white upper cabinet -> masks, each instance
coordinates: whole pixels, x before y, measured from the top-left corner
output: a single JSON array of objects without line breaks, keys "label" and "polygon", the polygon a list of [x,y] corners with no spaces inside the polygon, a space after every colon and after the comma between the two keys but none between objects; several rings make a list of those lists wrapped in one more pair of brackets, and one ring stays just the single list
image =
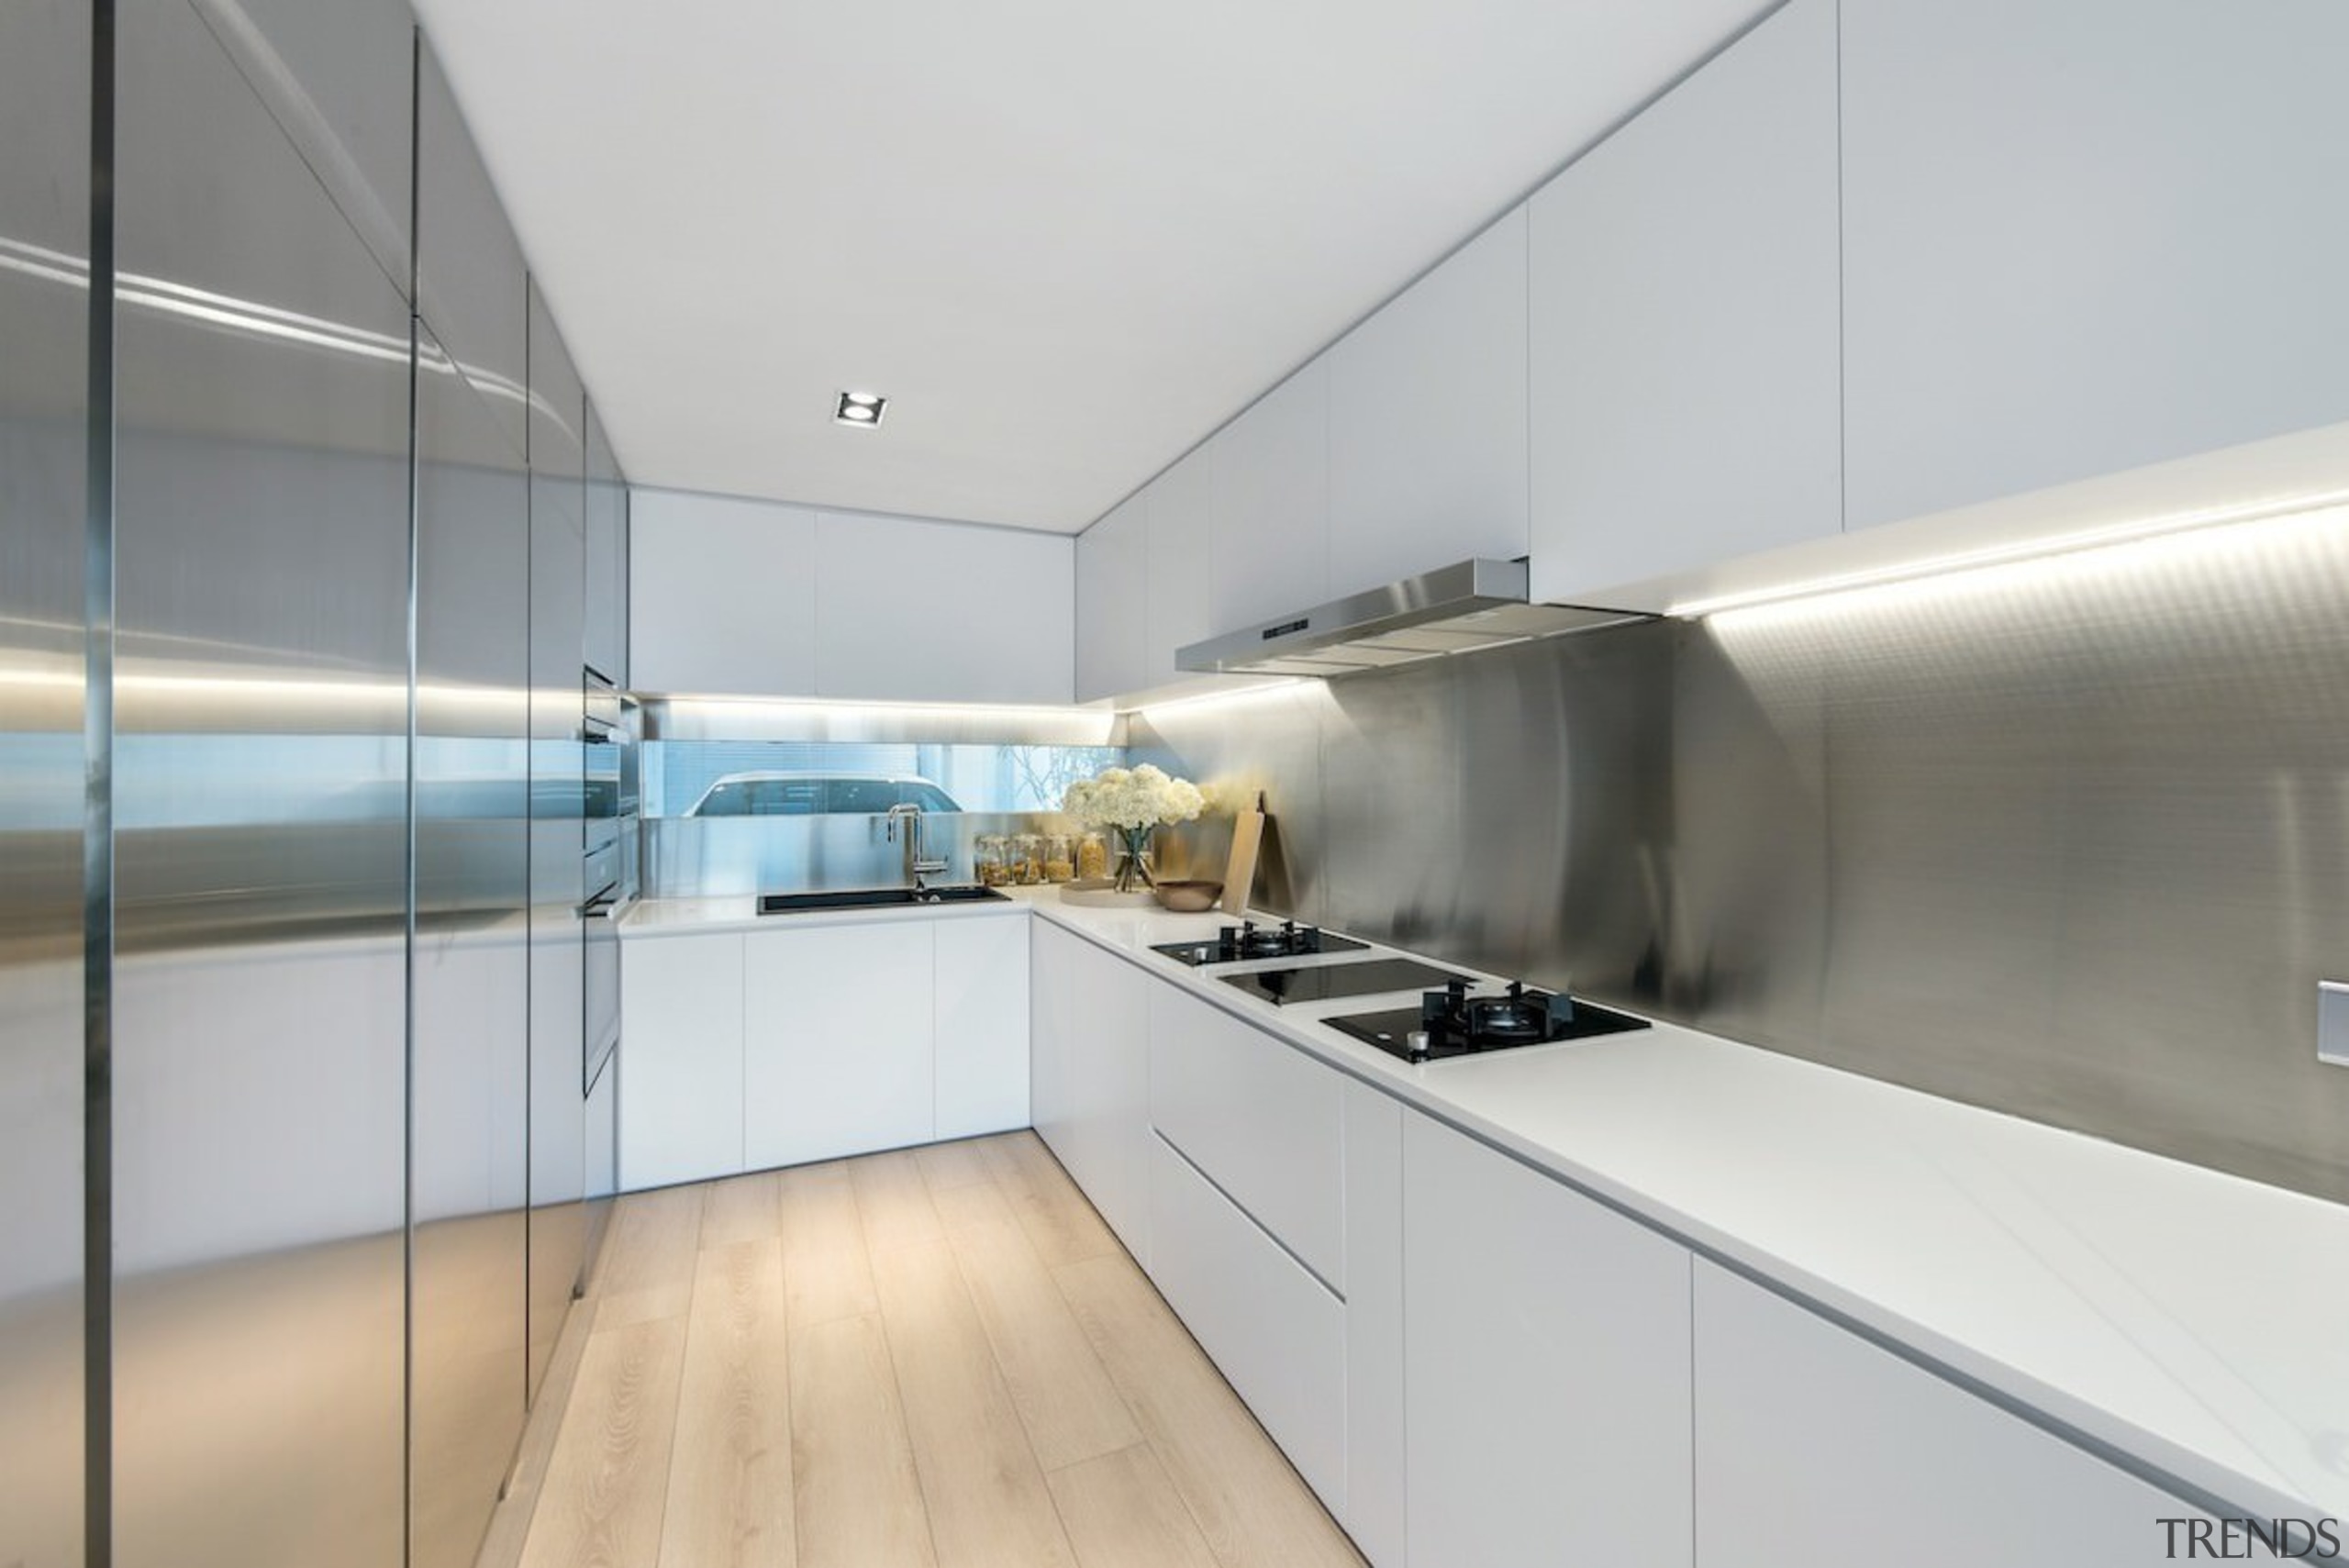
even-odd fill
[{"label": "white upper cabinet", "polygon": [[632,684],[646,692],[687,694],[814,695],[817,671],[816,513],[804,508],[692,493],[641,488],[633,494],[629,573]]},{"label": "white upper cabinet", "polygon": [[1842,9],[1847,519],[1854,529],[2349,417],[2349,97],[2341,82],[2349,50],[2349,7],[2332,0],[1845,0]]},{"label": "white upper cabinet", "polygon": [[1135,495],[1096,522],[1075,542],[1075,695],[1079,701],[1091,701],[1137,690],[1146,684],[1149,637],[1143,607],[1148,599],[1148,503],[1146,492]]},{"label": "white upper cabinet", "polygon": [[1316,359],[1223,428],[1209,445],[1216,491],[1211,561],[1211,635],[1230,632],[1323,603],[1330,597],[1329,492],[1330,391],[1327,360]]},{"label": "white upper cabinet", "polygon": [[1554,602],[1604,602],[1605,589],[1837,531],[1842,528],[1836,0],[1794,0],[1537,193],[1531,205],[1531,595]]},{"label": "white upper cabinet", "polygon": [[824,696],[891,700],[1064,703],[1073,695],[1073,542],[1064,536],[880,516],[821,513],[817,526],[818,692]]},{"label": "white upper cabinet", "polygon": [[1208,639],[1217,632],[1210,598],[1210,562],[1216,530],[1216,495],[1208,449],[1201,446],[1179,461],[1145,488],[1148,508],[1146,592],[1137,608],[1149,627],[1144,686],[1156,687],[1193,678],[1176,668],[1174,656],[1181,647]]},{"label": "white upper cabinet", "polygon": [[638,490],[629,515],[629,672],[633,686],[648,692],[933,701],[1061,703],[1070,700],[1074,648],[1074,546],[1059,535],[881,516],[829,514],[779,504],[676,491]]},{"label": "white upper cabinet", "polygon": [[1528,551],[1527,303],[1527,216],[1521,206],[1507,215],[1333,346],[1328,352],[1330,593],[1339,596],[1472,557],[1515,558]]}]

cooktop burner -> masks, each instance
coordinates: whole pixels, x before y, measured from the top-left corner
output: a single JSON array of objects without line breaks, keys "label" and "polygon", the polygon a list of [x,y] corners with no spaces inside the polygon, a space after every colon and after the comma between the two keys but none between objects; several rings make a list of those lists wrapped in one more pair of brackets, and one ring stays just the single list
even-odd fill
[{"label": "cooktop burner", "polygon": [[1452,976],[1443,991],[1425,991],[1419,1007],[1336,1018],[1324,1020],[1337,1029],[1407,1061],[1420,1062],[1529,1044],[1553,1042],[1649,1028],[1647,1021],[1567,995],[1530,989],[1514,981],[1501,995],[1470,995],[1466,980]]},{"label": "cooktop burner", "polygon": [[1248,920],[1238,926],[1225,926],[1213,940],[1157,945],[1153,950],[1192,967],[1220,963],[1366,950],[1365,942],[1324,932],[1316,926],[1301,926],[1286,919],[1278,927],[1262,926]]},{"label": "cooktop burner", "polygon": [[1451,983],[1466,984],[1464,976],[1409,960],[1374,959],[1290,969],[1277,969],[1219,976],[1222,982],[1279,1006],[1322,1001],[1338,997],[1408,990]]}]

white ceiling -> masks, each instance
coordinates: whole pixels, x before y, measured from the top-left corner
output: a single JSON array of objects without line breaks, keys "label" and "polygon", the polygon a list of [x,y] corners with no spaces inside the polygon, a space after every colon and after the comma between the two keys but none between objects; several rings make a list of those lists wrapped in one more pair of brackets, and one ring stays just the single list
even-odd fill
[{"label": "white ceiling", "polygon": [[[1073,532],[1082,528],[1764,10],[1765,0],[1201,0],[1154,6],[1089,0],[417,0],[425,22],[630,478],[640,483]],[[890,395],[886,428],[872,434],[831,423],[835,393],[853,387]]]}]

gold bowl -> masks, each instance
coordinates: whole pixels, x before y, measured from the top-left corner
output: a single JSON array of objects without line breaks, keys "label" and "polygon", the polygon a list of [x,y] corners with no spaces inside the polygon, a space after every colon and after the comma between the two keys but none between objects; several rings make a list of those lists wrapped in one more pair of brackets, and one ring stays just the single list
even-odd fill
[{"label": "gold bowl", "polygon": [[1213,907],[1223,888],[1223,882],[1205,880],[1160,880],[1155,884],[1154,891],[1158,903],[1167,910],[1178,912],[1204,912]]}]

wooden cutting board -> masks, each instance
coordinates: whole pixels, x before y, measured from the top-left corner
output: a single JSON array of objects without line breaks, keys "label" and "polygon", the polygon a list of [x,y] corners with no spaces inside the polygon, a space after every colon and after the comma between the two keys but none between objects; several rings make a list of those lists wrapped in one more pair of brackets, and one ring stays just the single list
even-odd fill
[{"label": "wooden cutting board", "polygon": [[1235,817],[1230,857],[1219,906],[1225,912],[1243,917],[1249,906],[1266,819],[1264,794],[1258,793],[1254,808],[1239,812]]}]

